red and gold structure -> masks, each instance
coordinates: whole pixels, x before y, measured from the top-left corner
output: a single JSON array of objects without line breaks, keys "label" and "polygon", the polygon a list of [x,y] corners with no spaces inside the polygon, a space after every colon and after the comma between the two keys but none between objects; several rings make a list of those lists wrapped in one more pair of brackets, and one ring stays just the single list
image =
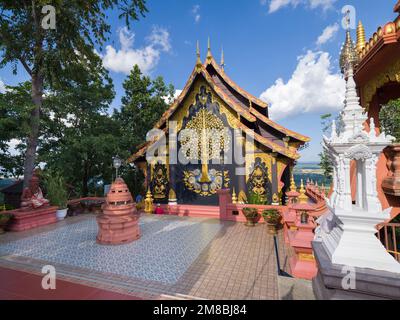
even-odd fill
[{"label": "red and gold structure", "polygon": [[[361,105],[365,108],[368,113],[368,119],[373,118],[375,122],[375,130],[379,133],[380,127],[379,114],[382,106],[393,100],[400,98],[400,1],[397,1],[393,11],[398,15],[393,21],[389,21],[378,28],[368,41],[362,24],[360,21],[357,30],[357,37],[356,50],[358,58],[355,68],[355,79],[361,99]],[[378,191],[379,197],[384,209],[391,207],[393,208],[391,215],[393,219],[400,214],[400,145],[394,145],[387,148],[381,156],[378,165]],[[356,181],[355,168],[353,164],[353,170],[352,193],[355,198]],[[370,127],[369,120],[365,123],[366,129]]]},{"label": "red and gold structure", "polygon": [[298,202],[291,207],[296,212],[296,216],[293,229],[288,232],[289,245],[294,249],[295,255],[290,260],[290,268],[294,277],[310,280],[316,276],[317,270],[316,262],[314,257],[311,243],[314,238],[314,230],[316,226],[312,214],[315,208],[310,202],[302,181],[301,183],[300,194],[298,198]]},{"label": "red and gold structure", "polygon": [[115,245],[128,243],[136,240],[140,238],[140,231],[138,223],[140,214],[138,214],[134,204],[132,196],[127,186],[122,178],[117,178],[112,185],[106,198],[106,202],[103,206],[103,213],[97,217],[97,221],[99,228],[97,237],[97,241],[99,244],[110,245]]}]

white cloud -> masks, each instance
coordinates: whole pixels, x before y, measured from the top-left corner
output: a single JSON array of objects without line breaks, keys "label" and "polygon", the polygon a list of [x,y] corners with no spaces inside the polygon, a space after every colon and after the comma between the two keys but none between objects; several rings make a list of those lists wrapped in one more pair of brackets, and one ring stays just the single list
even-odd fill
[{"label": "white cloud", "polygon": [[5,93],[6,92],[6,88],[4,83],[0,78],[0,93]]},{"label": "white cloud", "polygon": [[277,120],[305,113],[312,113],[316,114],[321,113],[335,112],[340,110],[343,104],[345,88],[345,82],[341,75],[332,71],[331,59],[329,53],[308,51],[307,54],[298,58],[298,64],[290,80],[286,83],[281,78],[276,81],[274,85],[261,94],[260,98],[270,104],[270,115],[272,119]]},{"label": "white cloud", "polygon": [[[338,0],[270,0],[269,3],[269,13],[273,13],[281,9],[290,5],[293,7],[296,7],[301,4],[306,6],[312,9],[321,8],[325,11],[333,7],[333,4]],[[265,0],[260,0],[261,5],[267,5],[269,1]]]},{"label": "white cloud", "polygon": [[337,33],[339,30],[339,25],[340,24],[336,23],[333,25],[327,26],[323,31],[321,35],[318,38],[316,43],[318,44],[316,45],[321,45],[326,43],[332,39]]},{"label": "white cloud", "polygon": [[200,11],[200,5],[194,5],[191,12],[192,12],[192,14],[194,18],[195,23],[198,23],[199,22],[201,18]]},{"label": "white cloud", "polygon": [[174,99],[177,99],[179,97],[183,90],[176,89],[174,95]]},{"label": "white cloud", "polygon": [[170,36],[168,31],[159,27],[154,27],[150,35],[146,39],[147,45],[140,48],[134,48],[135,34],[125,27],[118,30],[119,36],[120,50],[116,50],[113,46],[109,45],[107,46],[105,55],[100,55],[103,61],[104,67],[111,71],[129,74],[133,66],[137,64],[143,73],[148,74],[157,66],[162,52],[171,52]]},{"label": "white cloud", "polygon": [[8,147],[8,151],[10,155],[15,156],[20,155],[20,151],[18,149],[18,145],[22,143],[22,141],[18,139],[12,139],[7,143]]},{"label": "white cloud", "polygon": [[182,92],[183,90],[176,89],[172,98],[171,100],[169,97],[164,97],[164,99],[165,103],[169,104],[173,103],[175,99],[177,99]]}]

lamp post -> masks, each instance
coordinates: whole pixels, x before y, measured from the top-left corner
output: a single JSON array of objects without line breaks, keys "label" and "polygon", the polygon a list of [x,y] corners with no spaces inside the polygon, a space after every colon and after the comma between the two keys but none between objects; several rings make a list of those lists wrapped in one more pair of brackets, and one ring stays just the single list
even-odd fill
[{"label": "lamp post", "polygon": [[113,160],[113,165],[116,170],[116,178],[118,178],[118,171],[122,164],[122,162],[118,155],[114,157]]}]

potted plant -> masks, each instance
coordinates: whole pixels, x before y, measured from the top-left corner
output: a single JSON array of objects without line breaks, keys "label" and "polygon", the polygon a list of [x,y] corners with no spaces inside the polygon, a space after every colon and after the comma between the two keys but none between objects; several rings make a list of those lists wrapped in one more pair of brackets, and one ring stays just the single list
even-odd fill
[{"label": "potted plant", "polygon": [[68,196],[66,187],[65,182],[62,176],[55,172],[49,172],[46,176],[45,183],[46,185],[47,195],[51,204],[58,207],[56,214],[58,220],[62,220],[66,217],[68,210]]},{"label": "potted plant", "polygon": [[267,201],[265,196],[260,195],[253,192],[250,192],[249,197],[249,204],[256,205],[266,205]]},{"label": "potted plant", "polygon": [[268,232],[273,235],[275,235],[277,232],[277,227],[279,224],[281,220],[281,215],[279,211],[275,209],[272,209],[268,210],[264,210],[262,214],[265,222],[266,222],[268,228]]},{"label": "potted plant", "polygon": [[390,101],[386,106],[382,106],[379,116],[382,131],[385,131],[386,134],[394,137],[395,139],[394,143],[385,150],[388,160],[387,165],[390,171],[389,175],[383,182],[382,186],[385,192],[392,195],[396,196],[400,196],[400,99]]},{"label": "potted plant", "polygon": [[7,224],[12,217],[12,214],[6,213],[0,213],[0,234],[3,234],[5,232],[5,228]]},{"label": "potted plant", "polygon": [[243,208],[243,213],[246,218],[247,222],[245,225],[250,227],[254,227],[256,224],[259,217],[258,210],[254,208],[252,208],[246,207],[248,208]]}]

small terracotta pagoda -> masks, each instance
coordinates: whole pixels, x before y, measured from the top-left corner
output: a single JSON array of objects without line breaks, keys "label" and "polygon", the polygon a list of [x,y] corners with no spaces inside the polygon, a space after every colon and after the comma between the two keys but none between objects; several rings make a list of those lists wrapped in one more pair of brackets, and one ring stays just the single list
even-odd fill
[{"label": "small terracotta pagoda", "polygon": [[49,205],[49,200],[45,199],[39,184],[40,180],[36,171],[35,170],[29,182],[29,187],[25,188],[21,197],[21,208],[16,210],[8,211],[13,217],[8,227],[8,230],[13,231],[24,231],[44,225],[55,223],[57,220],[56,215],[57,207]]},{"label": "small terracotta pagoda", "polygon": [[112,245],[122,244],[131,242],[140,238],[140,232],[138,223],[139,217],[132,198],[127,186],[122,178],[117,178],[112,185],[106,198],[106,202],[103,206],[103,214],[97,217],[97,221],[99,228],[97,237],[97,241],[99,244]]}]

